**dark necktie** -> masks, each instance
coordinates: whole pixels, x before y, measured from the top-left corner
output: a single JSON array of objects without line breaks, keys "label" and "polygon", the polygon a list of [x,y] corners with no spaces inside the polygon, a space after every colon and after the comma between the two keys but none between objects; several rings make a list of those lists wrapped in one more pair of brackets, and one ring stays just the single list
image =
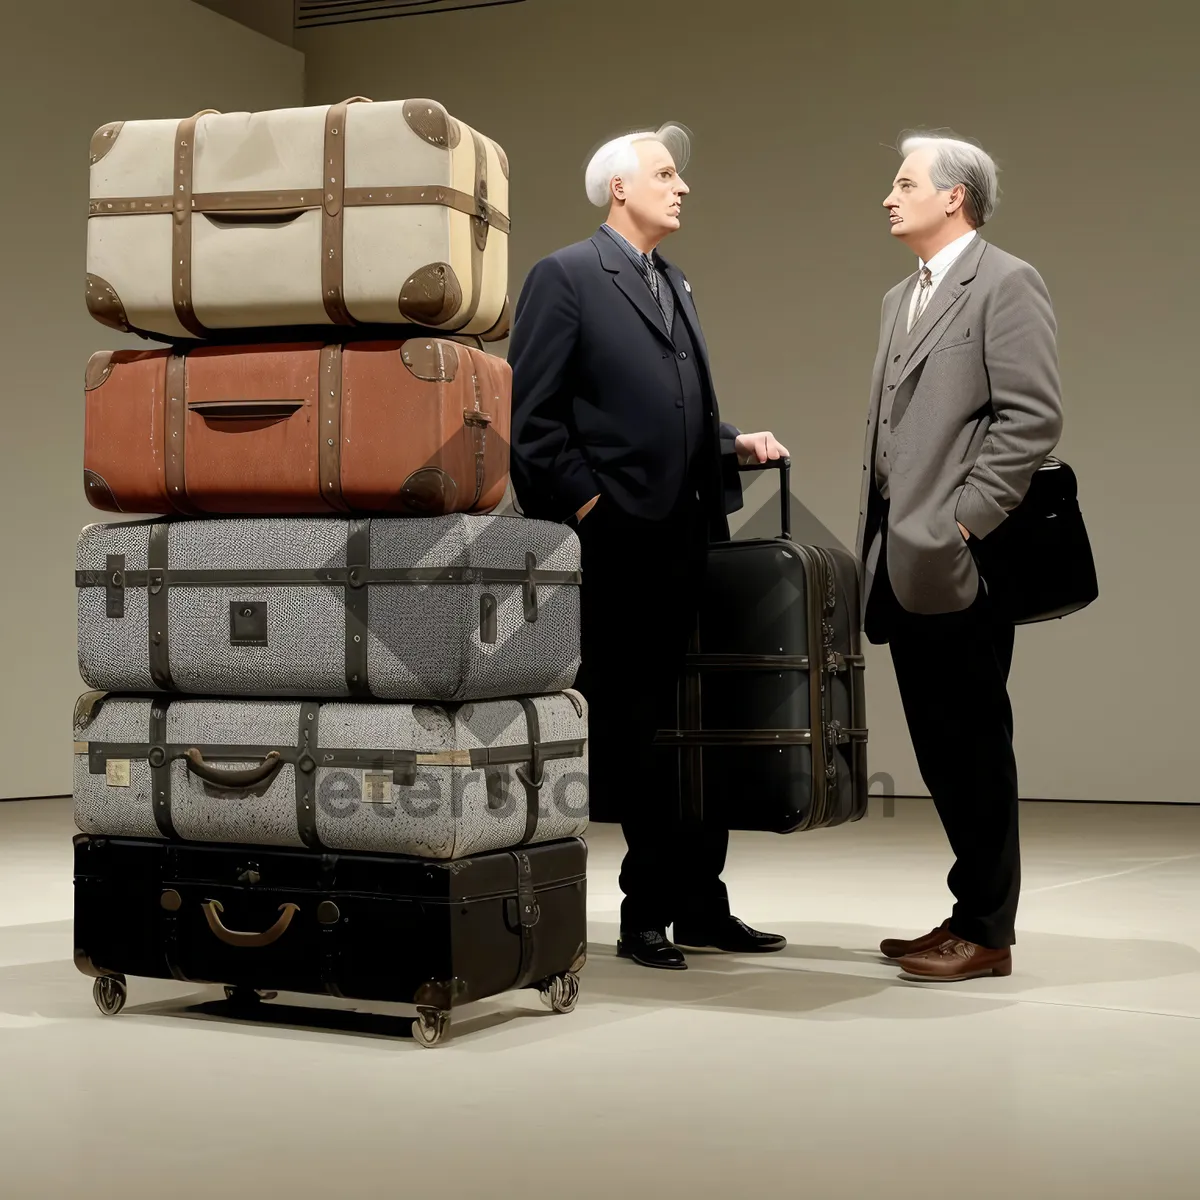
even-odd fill
[{"label": "dark necktie", "polygon": [[663,297],[661,290],[661,279],[651,255],[639,255],[639,264],[644,277],[662,316],[666,328],[670,332],[673,316],[673,297]]}]

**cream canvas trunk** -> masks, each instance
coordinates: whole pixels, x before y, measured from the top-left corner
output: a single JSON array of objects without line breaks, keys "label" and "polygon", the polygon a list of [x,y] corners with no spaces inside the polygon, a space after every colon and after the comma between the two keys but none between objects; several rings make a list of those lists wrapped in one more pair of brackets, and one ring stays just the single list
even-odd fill
[{"label": "cream canvas trunk", "polygon": [[168,339],[208,338],[216,331],[405,325],[496,340],[507,335],[508,163],[502,148],[427,99],[372,103],[361,99],[336,105],[112,123],[95,132],[91,149],[87,298],[92,316],[111,327]]}]

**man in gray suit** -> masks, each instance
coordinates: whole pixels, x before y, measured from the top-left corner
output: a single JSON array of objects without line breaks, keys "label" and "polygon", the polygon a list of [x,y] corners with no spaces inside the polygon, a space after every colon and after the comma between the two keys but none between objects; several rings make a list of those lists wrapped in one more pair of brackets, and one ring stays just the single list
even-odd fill
[{"label": "man in gray suit", "polygon": [[947,883],[956,900],[950,917],[931,933],[913,940],[887,939],[880,950],[911,978],[948,981],[1009,973],[1020,881],[1017,781],[1007,683],[1015,629],[992,609],[972,551],[1023,500],[1033,474],[1059,439],[1062,422],[1055,321],[1046,287],[1033,267],[984,241],[978,231],[991,216],[997,198],[996,165],[980,148],[954,138],[910,136],[900,143],[904,160],[885,202],[892,234],[918,256],[919,269],[885,296],[866,433],[857,551],[864,564],[864,629],[871,643],[888,643],[916,757],[956,858]]}]

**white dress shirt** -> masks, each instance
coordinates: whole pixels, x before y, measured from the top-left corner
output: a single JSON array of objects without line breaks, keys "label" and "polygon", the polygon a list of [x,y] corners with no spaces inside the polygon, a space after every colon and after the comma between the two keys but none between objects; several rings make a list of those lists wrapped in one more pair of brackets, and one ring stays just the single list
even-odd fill
[{"label": "white dress shirt", "polygon": [[[976,236],[976,230],[971,231],[950,243],[932,257],[928,263],[921,261],[918,270],[928,267],[931,275],[931,282],[926,303],[927,309],[940,282],[957,259]],[[913,290],[908,317],[908,327],[911,331],[914,324],[914,318],[922,289],[918,286]]]}]

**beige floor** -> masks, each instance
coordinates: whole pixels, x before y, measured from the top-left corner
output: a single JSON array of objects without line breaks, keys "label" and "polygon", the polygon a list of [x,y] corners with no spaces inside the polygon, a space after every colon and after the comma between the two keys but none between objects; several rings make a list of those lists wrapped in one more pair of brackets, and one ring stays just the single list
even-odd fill
[{"label": "beige floor", "polygon": [[899,800],[892,820],[877,812],[850,828],[788,838],[739,835],[726,874],[741,916],[791,937],[789,951],[762,961],[694,956],[688,973],[650,973],[614,959],[619,839],[611,826],[592,829],[591,954],[577,1011],[553,1016],[528,992],[466,1010],[448,1044],[428,1052],[407,1039],[400,1007],[378,1018],[286,997],[271,1006],[288,1024],[232,1019],[213,989],[133,979],[126,1012],[109,1020],[93,1009],[89,982],[71,966],[70,811],[66,801],[0,803],[0,1197],[16,1198],[383,1197],[768,1197],[1193,1198],[1200,1194],[1200,808],[1024,805],[1025,889],[1014,977],[941,989],[902,982],[870,950],[886,932],[924,929],[943,916],[946,851],[929,803]]}]

